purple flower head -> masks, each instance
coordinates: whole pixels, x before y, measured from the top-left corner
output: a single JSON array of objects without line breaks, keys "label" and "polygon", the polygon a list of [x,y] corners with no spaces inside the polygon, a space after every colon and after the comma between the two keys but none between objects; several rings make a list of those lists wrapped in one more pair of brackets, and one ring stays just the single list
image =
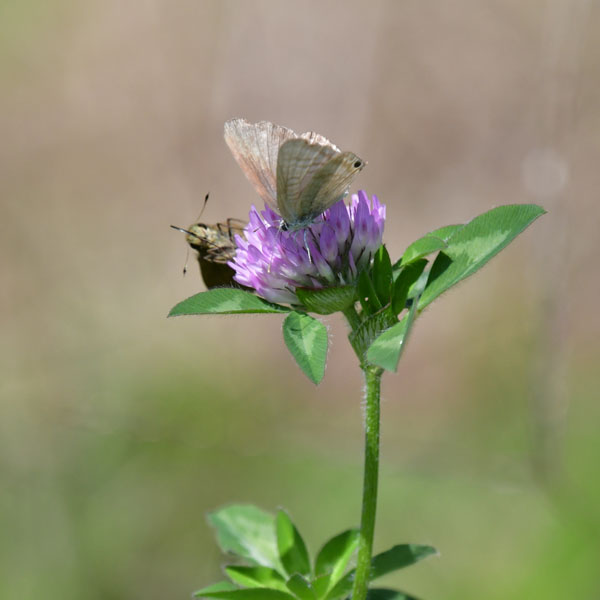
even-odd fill
[{"label": "purple flower head", "polygon": [[234,278],[240,284],[255,289],[258,295],[272,302],[292,304],[301,304],[295,292],[298,287],[316,289],[350,284],[356,280],[359,272],[369,264],[374,254],[381,244],[385,219],[385,206],[380,203],[375,195],[370,201],[365,191],[358,191],[347,206],[342,199],[327,210],[307,228],[288,232],[281,227],[282,219],[269,206],[259,213],[253,205],[250,212],[249,222],[244,231],[245,237],[236,235],[237,252],[234,258],[229,264],[236,272]]}]

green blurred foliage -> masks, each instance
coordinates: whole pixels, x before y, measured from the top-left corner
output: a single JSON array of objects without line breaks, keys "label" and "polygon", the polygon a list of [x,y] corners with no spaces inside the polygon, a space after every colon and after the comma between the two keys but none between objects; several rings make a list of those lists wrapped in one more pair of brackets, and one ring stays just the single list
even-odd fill
[{"label": "green blurred foliage", "polygon": [[[280,504],[290,509],[314,552],[330,534],[358,523],[361,454],[358,394],[345,404],[327,404],[317,411],[309,399],[307,408],[276,376],[266,387],[237,364],[227,371],[200,372],[177,356],[173,362],[120,376],[119,391],[110,399],[111,407],[94,407],[98,413],[52,421],[23,411],[10,422],[18,438],[2,450],[1,528],[3,532],[0,597],[103,598],[186,596],[191,590],[219,579],[222,560],[203,513],[230,501],[252,502],[273,511]],[[472,380],[461,387],[462,399],[437,439],[425,439],[404,428],[401,406],[384,415],[383,462],[376,547],[380,551],[397,542],[432,543],[438,547],[442,556],[383,582],[412,591],[425,598],[560,598],[571,594],[590,599],[598,592],[597,564],[600,557],[600,484],[596,475],[600,445],[596,425],[600,411],[595,394],[593,365],[580,365],[570,393],[574,408],[563,442],[565,450],[560,471],[547,486],[536,482],[529,468],[531,434],[526,397],[527,361],[504,348],[500,354],[491,350],[468,362]],[[351,413],[352,453],[336,450],[347,445],[345,433],[328,426],[338,413]],[[219,384],[222,378],[233,376],[244,384],[236,391]],[[28,447],[22,456],[17,455],[24,442]],[[40,420],[35,430],[26,422]]]}]

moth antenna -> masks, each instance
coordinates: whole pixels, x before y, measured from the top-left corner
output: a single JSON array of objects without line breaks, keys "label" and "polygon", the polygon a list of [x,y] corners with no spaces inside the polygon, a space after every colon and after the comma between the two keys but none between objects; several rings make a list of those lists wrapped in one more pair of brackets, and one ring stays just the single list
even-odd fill
[{"label": "moth antenna", "polygon": [[[183,228],[177,226],[171,225],[170,227],[176,230],[186,234],[191,235],[198,238],[199,239],[197,235],[190,231]],[[186,256],[185,263],[183,269],[183,276],[185,277],[187,273],[187,267],[189,259],[189,247],[188,247],[186,252]]]},{"label": "moth antenna", "polygon": [[205,196],[203,206],[197,219],[196,218],[196,222],[199,222],[202,215],[206,207],[209,197],[210,192],[208,192]]},{"label": "moth antenna", "polygon": [[189,230],[182,228],[178,226],[170,225],[170,227],[176,230],[189,235],[195,235],[194,233],[189,231]]},{"label": "moth antenna", "polygon": [[187,268],[189,257],[189,247],[186,252],[186,256],[185,263],[183,269],[183,276],[185,277],[187,273],[188,269]]},{"label": "moth antenna", "polygon": [[[202,243],[218,248],[219,244],[210,240],[205,239],[201,237],[195,233],[188,230],[187,229],[172,225],[170,227],[185,234],[190,235],[201,241]],[[188,249],[188,257],[189,255],[189,247]]]},{"label": "moth antenna", "polygon": [[171,225],[170,227],[185,234],[190,235],[200,240],[203,239],[195,233],[183,228],[177,226]]}]

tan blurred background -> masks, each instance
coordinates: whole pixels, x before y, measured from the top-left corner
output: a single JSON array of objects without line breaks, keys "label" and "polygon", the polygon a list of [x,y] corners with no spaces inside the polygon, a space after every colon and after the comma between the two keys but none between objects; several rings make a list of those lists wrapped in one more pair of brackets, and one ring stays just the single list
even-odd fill
[{"label": "tan blurred background", "polygon": [[600,8],[587,0],[339,1],[57,1],[1,0],[0,11],[1,367],[0,468],[0,598],[46,600],[187,598],[194,589],[220,578],[221,559],[203,515],[227,501],[250,501],[269,509],[287,506],[314,550],[331,534],[358,523],[362,460],[361,381],[341,319],[329,317],[331,344],[326,380],[316,388],[301,374],[284,348],[278,316],[165,319],[170,306],[203,288],[192,257],[184,279],[185,241],[169,224],[186,226],[197,218],[205,192],[212,193],[203,221],[245,216],[256,197],[222,142],[223,121],[235,116],[271,120],[299,130],[315,129],[369,161],[356,184],[387,203],[386,243],[395,258],[416,237],[439,226],[464,221],[499,204],[537,202],[550,211],[478,275],[435,303],[421,319],[398,373],[384,378],[383,457],[377,550],[405,541],[435,544],[443,555],[387,580],[427,600],[600,598],[599,368],[598,269],[600,168]]}]

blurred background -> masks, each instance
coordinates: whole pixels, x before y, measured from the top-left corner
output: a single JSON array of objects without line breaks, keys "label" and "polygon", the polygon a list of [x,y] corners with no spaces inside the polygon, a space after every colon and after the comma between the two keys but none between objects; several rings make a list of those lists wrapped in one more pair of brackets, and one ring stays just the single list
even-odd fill
[{"label": "blurred background", "polygon": [[435,303],[419,321],[398,373],[384,376],[382,466],[377,551],[399,542],[431,543],[442,555],[382,581],[428,600],[599,599],[600,593],[599,293],[600,9],[588,0],[336,1],[69,1],[1,0],[0,9],[1,384],[0,451],[0,598],[51,600],[188,598],[191,591],[221,578],[222,560],[204,516],[207,511],[232,501],[288,508],[314,552],[329,535],[358,524],[362,465],[361,378],[340,317],[327,317],[331,342],[326,379],[316,388],[304,377],[284,348],[279,316],[165,319],[172,305],[204,288],[191,255],[185,278],[186,242],[169,224],[185,226],[197,220],[206,191],[212,194],[202,221],[245,216],[256,197],[222,140],[223,121],[233,117],[273,121],[300,131],[314,129],[369,161],[355,183],[387,204],[386,242],[394,258],[417,237],[444,224],[461,223],[499,204],[536,202],[549,211],[481,272]]}]

